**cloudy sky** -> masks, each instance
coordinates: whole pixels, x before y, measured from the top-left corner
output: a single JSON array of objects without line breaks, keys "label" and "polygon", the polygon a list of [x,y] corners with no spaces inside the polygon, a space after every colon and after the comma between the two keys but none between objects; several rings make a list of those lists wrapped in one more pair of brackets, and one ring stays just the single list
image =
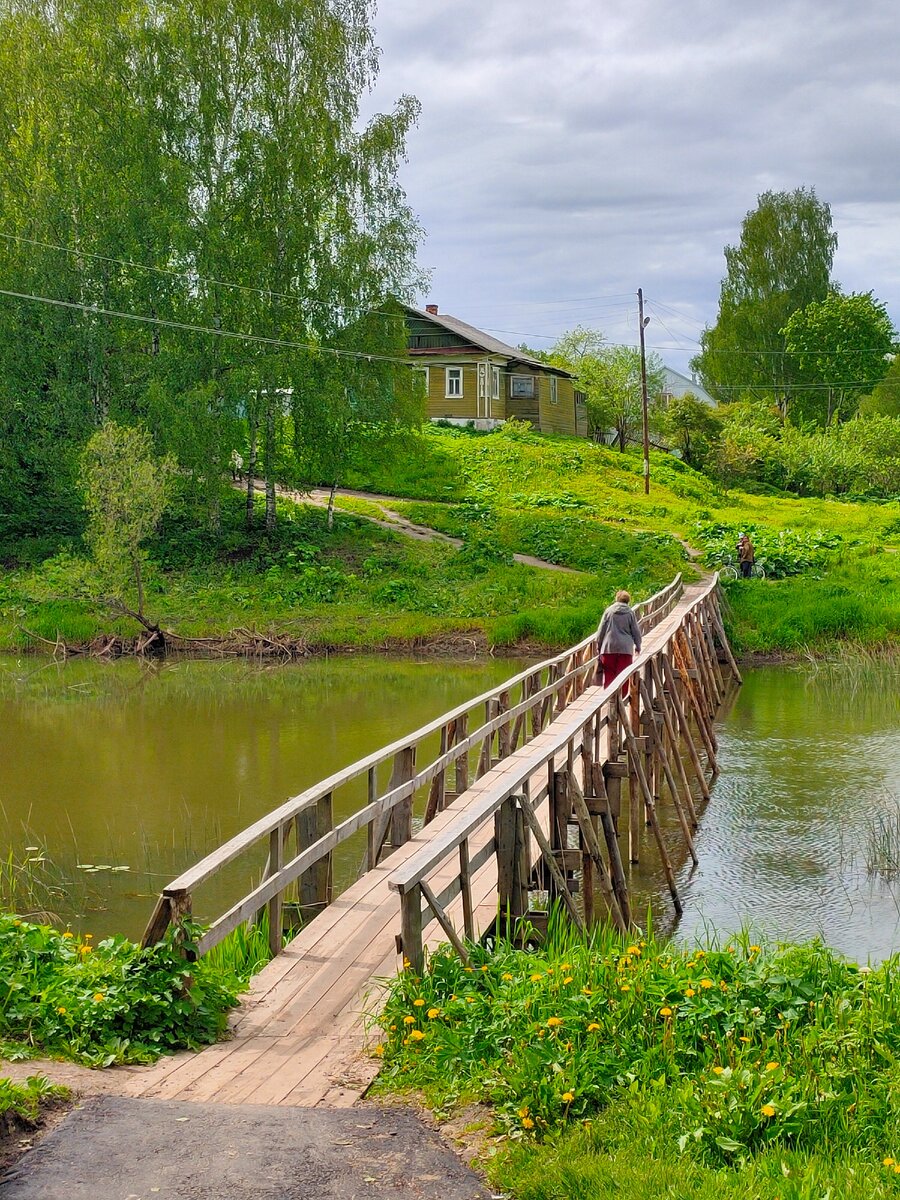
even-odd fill
[{"label": "cloudy sky", "polygon": [[683,0],[676,4],[650,0],[381,0],[375,26],[383,62],[373,104],[383,110],[402,91],[418,96],[423,108],[402,177],[407,194],[427,233],[420,261],[433,272],[428,301],[509,341],[547,347],[555,336],[579,323],[601,329],[611,342],[636,341],[636,288],[642,285],[651,317],[648,342],[675,368],[684,369],[704,324],[715,321],[724,245],[738,240],[741,220],[763,190],[811,186],[831,205],[839,242],[833,273],[846,290],[874,290],[900,326],[900,11],[893,0]]}]

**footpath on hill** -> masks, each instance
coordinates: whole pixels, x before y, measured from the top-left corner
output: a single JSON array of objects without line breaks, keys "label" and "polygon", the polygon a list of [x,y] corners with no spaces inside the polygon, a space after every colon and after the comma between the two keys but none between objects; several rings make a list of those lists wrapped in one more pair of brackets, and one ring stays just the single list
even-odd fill
[{"label": "footpath on hill", "polygon": [[2,1200],[155,1200],[323,1200],[360,1200],[363,1196],[387,1200],[487,1200],[490,1193],[447,1145],[408,1108],[373,1106],[336,1110],[130,1099],[114,1096],[95,1096],[83,1101],[0,1179]]}]

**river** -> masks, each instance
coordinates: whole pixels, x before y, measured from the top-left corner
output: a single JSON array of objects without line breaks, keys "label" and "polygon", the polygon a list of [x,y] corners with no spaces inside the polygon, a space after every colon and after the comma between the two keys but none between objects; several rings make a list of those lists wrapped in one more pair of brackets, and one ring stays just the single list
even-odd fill
[{"label": "river", "polygon": [[[36,900],[59,920],[94,933],[140,934],[160,885],[257,817],[305,787],[522,669],[520,660],[418,662],[359,656],[266,667],[243,661],[98,662],[77,660],[64,664],[0,657],[0,848],[10,856],[0,870],[30,880]],[[690,938],[715,930],[727,934],[743,924],[786,940],[818,935],[851,957],[878,959],[900,948],[900,674],[896,662],[854,667],[763,667],[745,673],[745,683],[718,722],[721,770],[695,839],[701,863],[692,875],[683,864],[678,877],[686,908],[677,935]],[[665,913],[657,878],[645,866],[634,873],[634,885]],[[338,872],[351,870],[356,847]]]}]

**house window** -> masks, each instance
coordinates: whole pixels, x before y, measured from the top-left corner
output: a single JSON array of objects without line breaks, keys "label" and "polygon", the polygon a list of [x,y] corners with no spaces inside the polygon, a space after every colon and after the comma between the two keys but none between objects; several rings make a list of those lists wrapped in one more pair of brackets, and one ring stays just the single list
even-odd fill
[{"label": "house window", "polygon": [[429,375],[429,367],[417,368],[417,374],[419,378],[419,384],[425,397],[427,398],[429,394],[429,386],[430,382]]},{"label": "house window", "polygon": [[463,393],[462,374],[462,367],[449,367],[445,369],[445,398],[456,398],[461,397]]},{"label": "house window", "polygon": [[535,380],[534,376],[526,375],[512,375],[510,378],[510,394],[511,398],[533,398],[535,394]]},{"label": "house window", "polygon": [[550,404],[558,404],[558,380],[556,376],[551,376],[549,381],[550,385]]},{"label": "house window", "polygon": [[491,366],[491,394],[493,400],[499,400],[500,396],[500,368],[497,366]]}]

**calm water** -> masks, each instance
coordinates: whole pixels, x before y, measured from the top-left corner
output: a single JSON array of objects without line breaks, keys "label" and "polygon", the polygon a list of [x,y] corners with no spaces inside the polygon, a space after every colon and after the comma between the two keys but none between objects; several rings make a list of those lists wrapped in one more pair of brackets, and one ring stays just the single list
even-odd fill
[{"label": "calm water", "polygon": [[[519,661],[417,663],[369,658],[324,660],[266,668],[243,662],[175,662],[156,667],[130,661],[107,664],[74,661],[62,666],[0,658],[0,848],[48,861],[32,865],[46,882],[65,884],[70,903],[57,896],[53,911],[84,929],[140,933],[159,887],[250,821],[317,780],[522,669]],[[691,938],[710,926],[727,933],[745,923],[787,939],[819,935],[854,958],[881,957],[900,949],[900,672],[895,664],[861,671],[766,668],[746,673],[745,683],[719,724],[721,773],[696,838],[701,864],[692,876],[683,862],[678,877],[686,908],[678,934]],[[885,874],[872,869],[882,827],[893,828]],[[364,843],[348,847],[336,865],[337,877],[353,875]],[[362,786],[343,795],[339,817],[363,803]],[[658,881],[641,870],[633,881],[649,895],[658,894]],[[663,806],[674,857],[678,837]],[[228,896],[207,896],[210,907]]]}]

